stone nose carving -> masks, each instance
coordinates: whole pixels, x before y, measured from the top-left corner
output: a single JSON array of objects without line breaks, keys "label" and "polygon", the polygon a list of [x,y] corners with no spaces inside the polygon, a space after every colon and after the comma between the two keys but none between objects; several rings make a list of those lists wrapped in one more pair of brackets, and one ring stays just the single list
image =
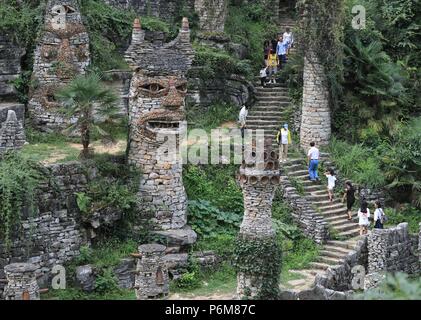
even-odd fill
[{"label": "stone nose carving", "polygon": [[184,103],[184,95],[178,92],[178,90],[173,86],[172,85],[169,89],[168,94],[163,98],[162,102],[162,106],[166,108],[177,108],[181,107]]}]

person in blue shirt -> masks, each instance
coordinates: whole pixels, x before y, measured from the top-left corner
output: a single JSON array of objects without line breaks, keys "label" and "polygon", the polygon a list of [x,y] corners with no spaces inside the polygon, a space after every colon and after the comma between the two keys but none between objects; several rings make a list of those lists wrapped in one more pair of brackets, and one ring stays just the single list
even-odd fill
[{"label": "person in blue shirt", "polygon": [[279,36],[279,38],[276,51],[277,57],[278,55],[279,67],[281,70],[282,66],[282,65],[286,63],[286,56],[289,45],[289,42],[285,39],[283,39],[283,36]]}]

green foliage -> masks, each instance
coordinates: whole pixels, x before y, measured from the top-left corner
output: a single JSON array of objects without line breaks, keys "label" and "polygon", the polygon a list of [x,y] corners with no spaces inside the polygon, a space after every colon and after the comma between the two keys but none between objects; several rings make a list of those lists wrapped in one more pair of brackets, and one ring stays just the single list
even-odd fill
[{"label": "green foliage", "polygon": [[304,186],[302,182],[296,178],[294,177],[289,177],[291,184],[297,191],[299,195],[300,194],[302,197],[304,194]]},{"label": "green foliage", "polygon": [[226,165],[198,166],[188,165],[184,167],[183,174],[183,180],[189,200],[207,200],[214,206],[220,210],[226,212],[231,212],[239,215],[243,215],[243,197],[240,187],[236,184],[235,176],[238,169],[237,165]]},{"label": "green foliage", "polygon": [[86,75],[79,75],[57,93],[57,97],[62,100],[65,110],[63,110],[66,116],[70,118],[77,117],[77,120],[64,131],[67,135],[80,130],[81,142],[83,149],[81,155],[84,159],[89,156],[89,145],[91,141],[91,133],[96,133],[111,140],[113,138],[97,124],[106,122],[111,123],[117,118],[117,110],[115,103],[117,100],[117,96],[107,88],[103,87],[100,81],[100,75],[93,73]]},{"label": "green foliage", "polygon": [[343,176],[358,184],[361,184],[368,187],[378,187],[383,185],[385,181],[378,159],[374,151],[362,145],[349,145],[348,143],[334,139],[332,139],[330,146],[331,157]]},{"label": "green foliage", "polygon": [[237,273],[243,273],[255,276],[256,277],[261,277],[262,281],[262,286],[257,295],[257,299],[263,299],[268,300],[277,299],[279,294],[279,278],[282,263],[281,258],[282,254],[277,241],[276,238],[256,239],[249,239],[241,235],[239,235],[236,240],[235,247],[233,265]]},{"label": "green foliage", "polygon": [[222,232],[212,236],[210,236],[205,239],[200,239],[194,244],[192,250],[195,251],[204,251],[211,250],[215,252],[223,261],[231,261],[234,250],[234,246],[235,236],[232,234],[227,234]]},{"label": "green foliage", "polygon": [[95,291],[99,293],[99,294],[103,294],[108,292],[112,292],[118,290],[118,285],[117,280],[111,268],[105,268],[101,273],[96,276],[95,281]]},{"label": "green foliage", "polygon": [[[121,53],[129,43],[132,31],[132,24],[137,15],[133,9],[128,10],[109,5],[102,1],[98,0],[81,0],[81,12],[85,19],[90,39],[90,46],[92,59],[93,69],[102,71],[114,69],[127,69],[127,65]],[[168,33],[172,31],[167,23],[162,21],[155,17],[141,17],[142,30],[161,31]]]},{"label": "green foliage", "polygon": [[397,273],[393,275],[391,274],[387,274],[385,281],[383,281],[379,288],[375,288],[367,290],[364,294],[360,294],[356,296],[357,300],[361,298],[365,300],[421,300],[421,278],[417,277],[413,279],[410,279],[407,274],[401,273]]},{"label": "green foliage", "polygon": [[218,232],[228,233],[232,234],[236,233],[241,222],[241,216],[234,213],[221,211],[212,205],[208,201],[202,200],[191,200],[188,205],[189,219],[189,223],[199,236],[206,238],[211,236],[215,236]]},{"label": "green foliage", "polygon": [[388,221],[386,222],[386,226],[389,227],[395,226],[400,223],[407,222],[411,233],[418,234],[420,228],[419,225],[421,222],[421,213],[420,209],[413,207],[409,205],[405,205],[398,209],[386,208],[384,213],[388,216]]},{"label": "green foliage", "polygon": [[240,60],[230,55],[224,50],[212,48],[204,46],[195,46],[195,56],[193,62],[193,66],[200,66],[198,77],[206,82],[215,78],[220,79],[227,78],[234,74],[242,75],[247,77],[252,75],[252,71],[248,63],[245,61]]},{"label": "green foliage", "polygon": [[22,216],[22,212],[26,211],[29,217],[35,215],[35,205],[37,201],[37,195],[36,190],[42,178],[42,172],[36,163],[26,159],[14,152],[4,154],[0,160],[0,239],[5,243],[8,248],[11,244],[11,238],[14,232],[18,231]]},{"label": "green foliage", "polygon": [[205,129],[208,133],[212,129],[216,128],[225,122],[230,121],[236,121],[238,114],[238,107],[231,104],[220,102],[222,103],[214,103],[208,107],[205,114],[203,112],[203,106],[193,106],[187,109],[187,120],[190,126],[196,129],[196,128]]},{"label": "green foliage", "polygon": [[88,213],[90,210],[92,199],[84,193],[82,192],[78,193],[76,193],[76,200],[79,210],[83,213]]}]

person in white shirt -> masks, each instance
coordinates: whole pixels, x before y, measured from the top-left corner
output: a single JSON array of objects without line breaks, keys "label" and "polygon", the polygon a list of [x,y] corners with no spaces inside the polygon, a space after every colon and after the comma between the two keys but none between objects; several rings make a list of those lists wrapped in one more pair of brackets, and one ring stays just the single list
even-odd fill
[{"label": "person in white shirt", "polygon": [[327,177],[328,183],[328,194],[330,202],[333,202],[333,192],[335,185],[337,179],[336,178],[334,174],[334,170],[333,169],[329,169],[326,173],[325,171],[325,176]]},{"label": "person in white shirt", "polygon": [[309,175],[309,179],[312,181],[318,181],[319,179],[317,170],[319,162],[319,157],[320,153],[318,148],[315,147],[315,142],[311,142],[310,144],[311,148],[309,150],[307,155],[308,157]]},{"label": "person in white shirt", "polygon": [[262,87],[265,87],[267,76],[267,66],[264,66],[260,71],[260,78]]},{"label": "person in white shirt", "polygon": [[294,47],[293,46],[294,40],[292,32],[291,32],[289,27],[287,27],[286,30],[283,35],[283,39],[288,43],[287,51],[287,55],[289,55],[290,48]]},{"label": "person in white shirt", "polygon": [[368,209],[368,205],[366,201],[364,199],[361,204],[361,206],[358,212],[359,223],[360,229],[360,235],[368,234],[367,233],[367,232],[369,224],[370,210]]},{"label": "person in white shirt", "polygon": [[244,138],[244,131],[246,127],[246,119],[248,115],[248,111],[246,105],[243,105],[242,109],[240,110],[239,117],[239,122],[241,130],[242,137]]},{"label": "person in white shirt", "polygon": [[384,228],[383,223],[384,217],[385,215],[382,208],[380,201],[376,201],[375,204],[376,209],[375,209],[373,218],[374,222],[375,223],[374,228],[378,229],[382,229]]}]

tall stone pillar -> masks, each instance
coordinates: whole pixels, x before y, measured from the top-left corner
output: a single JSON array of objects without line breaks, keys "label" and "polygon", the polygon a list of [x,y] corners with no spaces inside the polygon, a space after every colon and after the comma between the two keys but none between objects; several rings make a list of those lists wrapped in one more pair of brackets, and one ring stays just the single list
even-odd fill
[{"label": "tall stone pillar", "polygon": [[190,41],[190,33],[188,20],[184,17],[178,37],[168,44],[157,41],[150,42],[145,40],[139,19],[135,20],[133,27],[132,42],[126,53],[126,59],[133,71],[129,94],[129,120],[130,130],[128,159],[129,163],[140,169],[143,174],[139,183],[139,196],[141,204],[142,219],[147,219],[152,222],[153,228],[162,235],[174,239],[182,239],[177,244],[182,245],[190,244],[196,240],[196,234],[187,225],[187,198],[182,179],[182,162],[180,148],[180,140],[184,132],[185,110],[185,98],[187,91],[187,81],[186,74],[191,65],[194,54]]},{"label": "tall stone pillar", "polygon": [[304,59],[304,70],[303,79],[304,83],[303,87],[302,110],[300,132],[300,146],[305,149],[309,149],[309,145],[313,140],[318,146],[328,145],[331,137],[331,117],[329,103],[329,94],[327,80],[323,67],[315,53],[309,52]]},{"label": "tall stone pillar", "polygon": [[55,98],[56,92],[75,77],[80,74],[84,74],[90,63],[89,40],[88,34],[82,22],[82,18],[76,0],[49,0],[46,6],[43,29],[34,53],[34,64],[32,78],[33,86],[30,91],[30,100],[28,104],[28,109],[29,115],[34,125],[40,130],[45,131],[62,130],[71,122],[59,112],[60,104]]},{"label": "tall stone pillar", "polygon": [[[270,139],[265,142],[264,153],[259,156],[255,147],[251,153],[251,158],[247,155],[240,168],[238,178],[243,191],[244,207],[244,215],[239,234],[240,245],[245,242],[251,244],[268,243],[275,242],[275,231],[272,224],[272,203],[275,191],[280,182],[279,165],[277,152],[271,149],[271,143]],[[250,271],[247,267],[240,265],[237,277],[237,294],[241,297],[255,298],[260,296],[263,287],[269,283],[265,282],[276,280],[266,278],[262,273]],[[240,263],[245,263],[253,257],[254,252],[245,252],[244,255],[252,255],[248,257],[241,257],[242,248],[238,248],[240,253],[239,260],[245,259]],[[280,261],[267,261],[268,265],[273,262],[276,266]],[[256,265],[259,258],[260,257],[256,256]],[[279,276],[279,272],[275,277]],[[243,271],[240,270],[245,267]]]},{"label": "tall stone pillar", "polygon": [[6,121],[4,123],[0,123],[0,154],[1,154],[10,150],[17,150],[22,148],[26,141],[25,134],[22,122],[18,120],[16,114],[14,110],[8,110],[7,117]]},{"label": "tall stone pillar", "polygon": [[225,21],[227,16],[228,0],[195,0],[194,8],[199,18],[199,27],[202,32],[206,32],[219,33],[224,32]]},{"label": "tall stone pillar", "polygon": [[135,284],[136,296],[138,300],[161,299],[167,297],[169,292],[169,280],[168,271],[165,262],[163,261],[163,257],[166,247],[158,244],[147,244],[143,245],[140,245],[138,249],[139,253],[139,258],[137,262],[135,280]]},{"label": "tall stone pillar", "polygon": [[35,265],[28,263],[15,263],[4,266],[4,271],[6,276],[7,284],[4,291],[4,296],[5,300],[40,300],[39,286],[37,284],[35,271],[37,269]]}]

